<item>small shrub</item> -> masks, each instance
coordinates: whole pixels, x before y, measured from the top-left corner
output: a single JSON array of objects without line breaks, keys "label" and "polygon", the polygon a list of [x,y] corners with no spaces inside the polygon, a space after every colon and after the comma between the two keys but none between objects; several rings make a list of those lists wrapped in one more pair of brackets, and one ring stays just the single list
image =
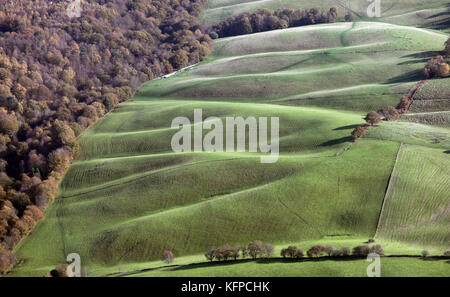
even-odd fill
[{"label": "small shrub", "polygon": [[423,255],[421,256],[425,258],[429,256],[429,252],[427,250],[423,250],[421,254]]},{"label": "small shrub", "polygon": [[164,251],[162,258],[163,261],[168,264],[172,263],[174,260],[174,255],[172,251],[171,251],[165,250],[167,251]]}]

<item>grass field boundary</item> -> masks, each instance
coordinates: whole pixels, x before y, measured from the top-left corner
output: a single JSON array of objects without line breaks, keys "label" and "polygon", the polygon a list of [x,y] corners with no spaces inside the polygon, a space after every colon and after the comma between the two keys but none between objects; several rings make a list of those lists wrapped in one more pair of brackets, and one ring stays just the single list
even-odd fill
[{"label": "grass field boundary", "polygon": [[[287,258],[272,256],[274,257],[253,259],[249,258],[232,260],[217,261],[211,262],[207,261],[199,262],[195,262],[187,264],[179,264],[165,265],[120,272],[120,271],[103,274],[97,277],[117,277],[134,276],[132,275],[163,269],[193,269],[208,266],[220,266],[233,265],[251,262],[262,263],[269,263],[273,261],[280,261],[287,264],[291,263],[314,262],[318,262],[330,260],[340,261],[357,260],[365,260],[366,256],[358,256],[350,255],[345,257],[338,257],[328,256],[314,257],[292,258]],[[382,255],[381,258],[407,258],[424,259],[422,255],[411,255],[393,254],[391,255]],[[449,257],[443,256],[428,256],[425,260],[444,260],[449,259]]]},{"label": "grass field boundary", "polygon": [[382,204],[378,218],[377,223],[376,229],[375,233],[374,238],[377,236],[381,219],[384,209],[387,197],[390,192],[392,188],[392,180],[394,175],[395,177],[395,174],[397,167],[398,158],[403,146],[403,145],[402,141],[399,146],[399,148],[397,152],[393,168],[391,174],[390,174],[388,183],[385,194],[383,199]]}]

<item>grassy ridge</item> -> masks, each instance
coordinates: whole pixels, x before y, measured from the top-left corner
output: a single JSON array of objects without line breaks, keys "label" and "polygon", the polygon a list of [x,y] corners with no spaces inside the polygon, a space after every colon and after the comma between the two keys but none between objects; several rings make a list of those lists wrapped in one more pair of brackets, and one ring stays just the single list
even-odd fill
[{"label": "grassy ridge", "polygon": [[429,31],[387,24],[361,22],[329,24],[260,33],[247,36],[227,38],[216,42],[213,52],[207,62],[167,80],[159,80],[143,86],[137,94],[143,97],[206,100],[280,104],[294,106],[312,106],[365,112],[388,105],[397,105],[400,94],[407,93],[414,83],[422,78],[422,70],[428,56],[441,49],[447,36]]},{"label": "grassy ridge", "polygon": [[[337,6],[340,10],[340,15],[343,16],[347,12],[347,8],[363,19],[368,19],[367,12],[368,2],[364,0],[341,1],[331,0],[311,0],[307,1],[287,0],[210,0],[206,9],[202,13],[201,20],[209,24],[214,24],[231,16],[259,9],[266,8],[273,10],[284,8],[301,9],[320,8],[328,10],[330,7]],[[448,16],[447,11],[448,1],[442,0],[421,1],[417,0],[385,0],[381,2],[381,21],[386,22],[404,25],[440,26]],[[377,19],[371,18],[372,22]]]},{"label": "grassy ridge", "polygon": [[[133,101],[124,103],[81,136],[82,154],[70,169],[60,188],[60,198],[46,213],[47,217],[16,250],[23,263],[15,268],[14,274],[40,275],[64,260],[69,252],[78,252],[87,265],[113,271],[118,264],[144,263],[158,259],[164,249],[172,249],[178,257],[201,253],[211,245],[242,244],[258,239],[278,244],[346,235],[367,238],[374,235],[386,188],[401,140],[416,141],[414,132],[387,142],[385,135],[362,140],[349,146],[347,142],[352,129],[361,122],[364,113],[398,100],[418,78],[424,62],[415,55],[440,49],[447,36],[433,32],[386,24],[345,23],[284,30],[219,40],[210,59],[194,68],[167,79],[155,80],[143,86]],[[203,116],[276,116],[280,117],[280,160],[274,164],[260,164],[260,153],[171,153],[170,139],[176,131],[169,128],[173,118],[184,115],[192,120],[194,108],[203,108]],[[449,133],[431,126],[433,133]]]}]

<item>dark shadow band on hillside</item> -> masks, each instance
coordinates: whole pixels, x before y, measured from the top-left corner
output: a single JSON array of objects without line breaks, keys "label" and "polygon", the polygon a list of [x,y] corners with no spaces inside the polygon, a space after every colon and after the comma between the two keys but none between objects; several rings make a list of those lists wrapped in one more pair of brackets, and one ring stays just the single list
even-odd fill
[{"label": "dark shadow band on hillside", "polygon": [[402,62],[397,65],[408,65],[421,63],[425,63],[429,61],[432,58],[438,55],[442,55],[442,52],[440,51],[428,51],[424,52],[418,53],[402,56],[401,58],[414,58],[414,60]]},{"label": "dark shadow band on hillside", "polygon": [[450,17],[449,19],[441,20],[443,21],[438,21],[427,27],[426,27],[427,29],[442,30],[449,29],[450,27]]},{"label": "dark shadow band on hillside", "polygon": [[323,143],[318,146],[322,146],[321,147],[333,146],[335,145],[344,143],[349,142],[352,140],[352,137],[348,136],[340,138],[331,140]]},{"label": "dark shadow band on hillside", "polygon": [[332,130],[334,131],[348,130],[352,130],[361,125],[362,124],[352,124],[354,125],[350,125],[339,127]]},{"label": "dark shadow band on hillside", "polygon": [[425,78],[423,70],[414,70],[390,79],[388,80],[384,83],[383,84],[403,83],[411,82],[414,82],[422,80]]},{"label": "dark shadow band on hillside", "polygon": [[429,20],[432,20],[436,18],[440,18],[444,16],[448,16],[448,17],[441,20],[438,20],[431,23],[430,25],[426,26],[426,28],[439,30],[446,29],[450,28],[450,3],[445,6],[448,10],[443,12],[432,15],[426,18]]}]

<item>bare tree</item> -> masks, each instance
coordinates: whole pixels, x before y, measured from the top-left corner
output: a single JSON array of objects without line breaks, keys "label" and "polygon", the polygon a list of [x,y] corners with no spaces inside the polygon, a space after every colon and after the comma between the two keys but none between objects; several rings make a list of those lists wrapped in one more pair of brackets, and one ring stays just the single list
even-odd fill
[{"label": "bare tree", "polygon": [[207,260],[212,262],[214,259],[214,254],[216,249],[215,247],[211,247],[204,255],[205,255],[205,257]]},{"label": "bare tree", "polygon": [[253,241],[248,245],[249,255],[254,259],[255,259],[259,256],[260,256],[262,252],[262,248],[263,244],[261,241]]},{"label": "bare tree", "polygon": [[272,244],[268,243],[264,243],[262,246],[262,256],[266,258],[272,257],[274,252],[274,246]]}]

